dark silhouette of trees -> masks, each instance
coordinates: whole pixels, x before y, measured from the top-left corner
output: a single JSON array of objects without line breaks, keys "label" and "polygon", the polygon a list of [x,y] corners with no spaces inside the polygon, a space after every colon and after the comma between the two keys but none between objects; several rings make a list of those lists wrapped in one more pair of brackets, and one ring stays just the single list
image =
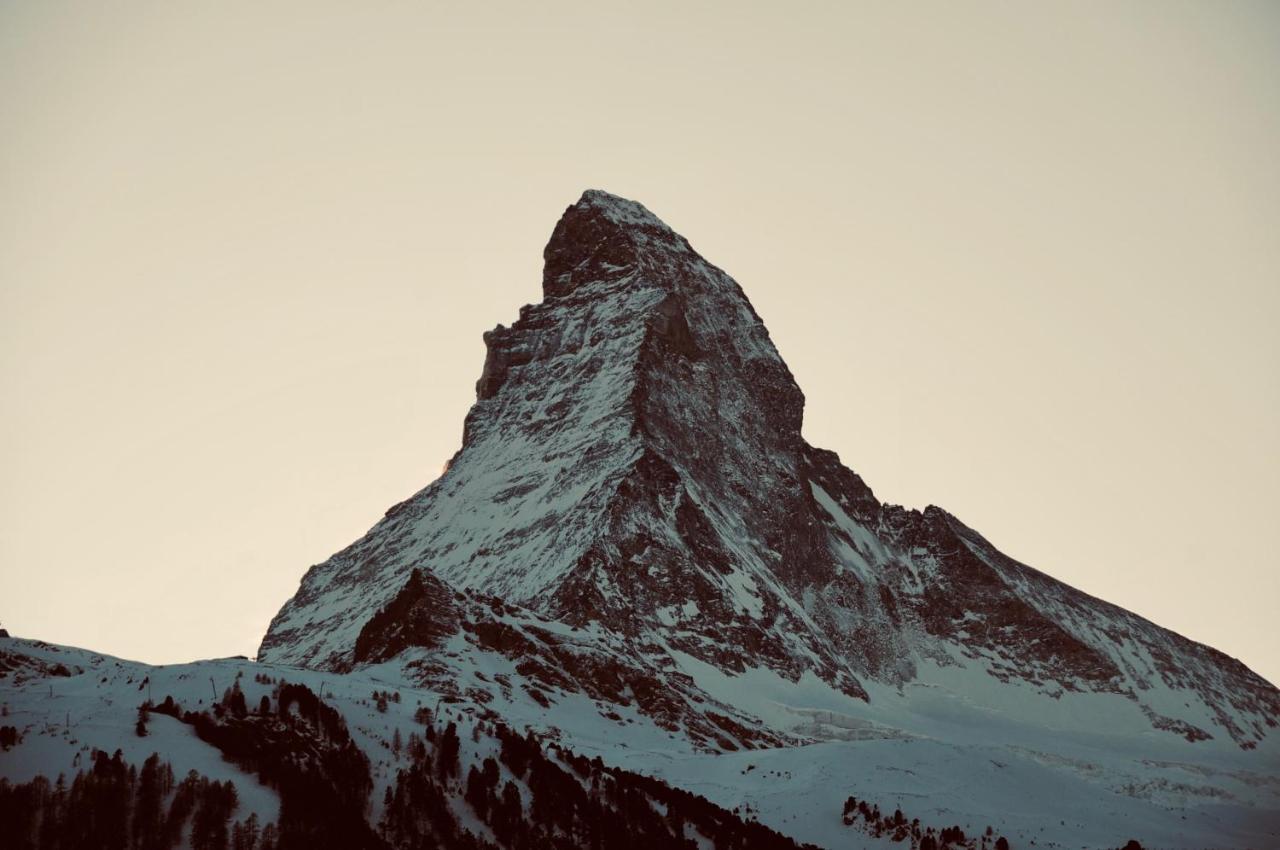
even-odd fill
[{"label": "dark silhouette of trees", "polygon": [[364,817],[372,787],[368,759],[351,739],[342,716],[303,684],[280,683],[275,714],[239,712],[233,686],[228,709],[220,714],[184,712],[181,720],[192,725],[199,737],[219,749],[227,759],[258,775],[259,780],[280,792],[281,806],[278,834],[271,836],[277,850],[341,848],[380,848],[385,846]]},{"label": "dark silhouette of trees", "polygon": [[237,822],[232,829],[230,850],[257,850],[260,833],[259,827],[256,815],[251,815],[245,822]]},{"label": "dark silhouette of trees", "polygon": [[[659,780],[604,766],[600,759],[589,760],[556,745],[547,750],[532,734],[519,735],[503,725],[481,728],[477,735],[497,737],[499,756],[465,766],[463,800],[502,848],[510,850],[649,850],[653,848],[698,848],[695,832],[709,839],[715,847],[739,850],[797,850],[795,842],[760,824],[747,821],[694,794],[668,786]],[[428,742],[412,738],[406,753],[408,762],[385,797],[379,834],[391,847],[488,849],[493,844],[462,829],[450,806],[449,772],[439,765],[458,756],[454,749],[458,729],[452,724]]]},{"label": "dark silhouette of trees", "polygon": [[160,839],[164,820],[163,803],[173,789],[174,779],[171,767],[166,763],[162,764],[156,753],[147,758],[140,773],[134,800],[132,827],[134,846],[138,850],[158,850],[162,847]]},{"label": "dark silhouette of trees", "polygon": [[459,764],[460,741],[457,731],[456,723],[451,721],[442,734],[437,745],[438,753],[437,768],[441,778],[452,777],[457,775]]},{"label": "dark silhouette of trees", "polygon": [[[936,830],[932,827],[922,827],[918,818],[909,821],[901,809],[895,809],[892,815],[883,815],[877,805],[849,796],[842,806],[842,821],[847,826],[856,826],[874,837],[888,837],[895,842],[911,840],[920,850],[943,850],[947,848],[976,847],[977,839],[970,839],[958,825]],[[1009,850],[1009,842],[1003,837],[996,837],[993,850]],[[993,835],[993,830],[989,825],[982,840],[983,847]]]},{"label": "dark silhouette of trees", "polygon": [[[94,750],[88,769],[77,772],[69,787],[61,775],[52,786],[44,776],[16,786],[0,779],[0,844],[9,850],[73,850],[90,847],[106,850],[168,850],[179,845],[186,835],[193,850],[229,850],[228,836],[239,828],[230,826],[238,797],[232,783],[211,781],[194,772],[175,786],[172,768],[155,754],[146,759],[141,770],[124,762],[120,750],[111,756]],[[264,850],[259,845],[242,843],[235,850]]]},{"label": "dark silhouette of trees", "polygon": [[488,821],[490,809],[490,792],[480,771],[472,764],[468,773],[464,798],[474,811],[478,814],[482,821]]},{"label": "dark silhouette of trees", "polygon": [[213,782],[204,788],[194,813],[190,834],[191,850],[226,850],[228,846],[228,820],[238,804],[238,798],[233,784],[229,782],[221,783]]},{"label": "dark silhouette of trees", "polygon": [[243,718],[247,713],[246,699],[237,679],[232,686],[225,691],[222,700],[222,705],[234,716],[238,718]]}]

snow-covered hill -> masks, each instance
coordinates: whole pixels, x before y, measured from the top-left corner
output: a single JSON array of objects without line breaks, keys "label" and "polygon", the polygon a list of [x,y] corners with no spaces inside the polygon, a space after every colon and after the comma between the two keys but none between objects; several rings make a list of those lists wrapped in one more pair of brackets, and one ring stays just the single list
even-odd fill
[{"label": "snow-covered hill", "polygon": [[[972,839],[1004,837],[1011,847],[1118,847],[1135,836],[1148,848],[1271,847],[1280,843],[1280,775],[1274,758],[1236,748],[1207,748],[1139,727],[1124,697],[1111,697],[1110,711],[1088,703],[1086,717],[1068,697],[1058,713],[1031,723],[1011,719],[1019,701],[1039,699],[1029,687],[1010,685],[1004,714],[976,704],[951,667],[925,674],[930,683],[872,692],[870,703],[838,692],[811,674],[794,683],[767,670],[727,675],[679,652],[681,671],[769,724],[806,732],[812,742],[724,753],[700,747],[658,724],[637,702],[622,706],[566,690],[541,700],[524,687],[517,661],[476,651],[458,638],[429,653],[416,652],[341,674],[231,658],[157,667],[33,641],[0,638],[0,709],[21,740],[0,753],[0,777],[15,783],[88,769],[91,750],[122,751],[125,762],[138,766],[152,752],[161,753],[180,777],[190,770],[235,784],[240,802],[233,819],[274,823],[282,811],[279,792],[202,740],[195,726],[156,711],[149,715],[146,738],[137,736],[138,705],[172,698],[184,711],[209,712],[236,686],[253,716],[265,696],[275,712],[283,683],[305,686],[341,714],[351,739],[368,758],[369,794],[361,815],[377,834],[403,773],[412,771],[411,737],[438,736],[453,722],[460,740],[458,770],[440,785],[457,828],[497,841],[466,797],[466,776],[500,751],[493,725],[534,734],[550,757],[553,747],[698,794],[746,822],[757,821],[797,840],[829,848],[884,848],[905,846],[841,816],[849,796],[935,831],[958,825]],[[429,656],[446,658],[450,668],[444,688],[415,686],[419,665]],[[530,818],[535,789],[501,761],[501,782],[514,781]],[[489,690],[492,699],[459,697],[471,688]],[[725,846],[704,835],[699,846]]]}]

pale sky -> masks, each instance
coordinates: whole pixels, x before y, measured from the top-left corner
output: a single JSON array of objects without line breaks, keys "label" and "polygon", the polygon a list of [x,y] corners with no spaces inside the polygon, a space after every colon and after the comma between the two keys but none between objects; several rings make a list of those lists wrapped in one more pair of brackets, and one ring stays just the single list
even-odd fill
[{"label": "pale sky", "polygon": [[157,663],[252,652],[306,568],[357,538],[391,506],[429,482],[456,448],[483,359],[482,332],[540,298],[541,250],[562,210],[590,186],[640,200],[743,285],[807,396],[806,438],[841,455],[887,502],[944,506],[1016,559],[1241,659],[1274,682],[1280,680],[1280,572],[1275,541],[1280,485],[1280,6],[1273,3],[508,4],[348,3],[29,3],[0,6],[0,620],[11,632]]}]

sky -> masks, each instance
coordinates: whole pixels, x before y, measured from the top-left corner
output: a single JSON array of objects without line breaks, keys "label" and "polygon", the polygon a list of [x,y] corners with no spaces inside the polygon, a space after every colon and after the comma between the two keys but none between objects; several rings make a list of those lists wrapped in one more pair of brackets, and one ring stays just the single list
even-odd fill
[{"label": "sky", "polygon": [[1015,558],[1235,657],[1280,682],[1280,557],[1274,544],[1280,490],[1280,5],[1242,2],[526,4],[336,3],[72,3],[44,0],[0,5],[0,623],[14,633],[156,663],[249,654],[306,569],[363,534],[387,508],[430,482],[457,448],[484,356],[481,333],[540,299],[541,251],[560,213],[590,186],[641,201],[743,285],[807,397],[805,437],[835,451],[889,503],[943,506]]}]

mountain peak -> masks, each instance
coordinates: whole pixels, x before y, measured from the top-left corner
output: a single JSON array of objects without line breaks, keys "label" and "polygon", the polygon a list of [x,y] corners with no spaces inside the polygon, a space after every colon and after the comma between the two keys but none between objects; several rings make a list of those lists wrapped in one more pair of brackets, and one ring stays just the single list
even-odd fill
[{"label": "mountain peak", "polygon": [[583,281],[613,279],[633,271],[640,265],[640,254],[651,248],[660,246],[682,252],[689,250],[687,243],[642,204],[600,190],[588,189],[560,218],[544,251],[543,289],[545,297],[561,297],[574,292]]},{"label": "mountain peak", "polygon": [[[485,333],[487,355],[459,451],[442,477],[390,511],[366,536],[311,570],[264,637],[260,658],[340,670],[394,653],[407,640],[424,649],[443,627],[427,615],[437,607],[411,580],[415,568],[438,578],[440,599],[451,589],[495,596],[584,634],[608,635],[638,649],[627,665],[666,668],[674,651],[729,673],[764,667],[794,682],[808,672],[848,695],[869,699],[863,681],[900,686],[936,665],[962,667],[974,678],[1020,683],[1055,701],[1068,692],[1095,692],[1129,700],[1151,726],[1195,741],[1223,736],[1249,748],[1265,737],[1280,706],[1280,693],[1243,667],[1014,561],[939,507],[919,512],[880,504],[859,476],[801,437],[804,397],[742,289],[643,206],[599,190],[589,190],[563,213],[544,252],[544,301],[521,309],[518,321]],[[1158,688],[1177,693],[1168,699],[1147,697]]]},{"label": "mountain peak", "polygon": [[570,209],[593,210],[620,226],[643,227],[656,227],[666,230],[670,229],[660,219],[639,202],[621,197],[600,189],[587,189]]}]

